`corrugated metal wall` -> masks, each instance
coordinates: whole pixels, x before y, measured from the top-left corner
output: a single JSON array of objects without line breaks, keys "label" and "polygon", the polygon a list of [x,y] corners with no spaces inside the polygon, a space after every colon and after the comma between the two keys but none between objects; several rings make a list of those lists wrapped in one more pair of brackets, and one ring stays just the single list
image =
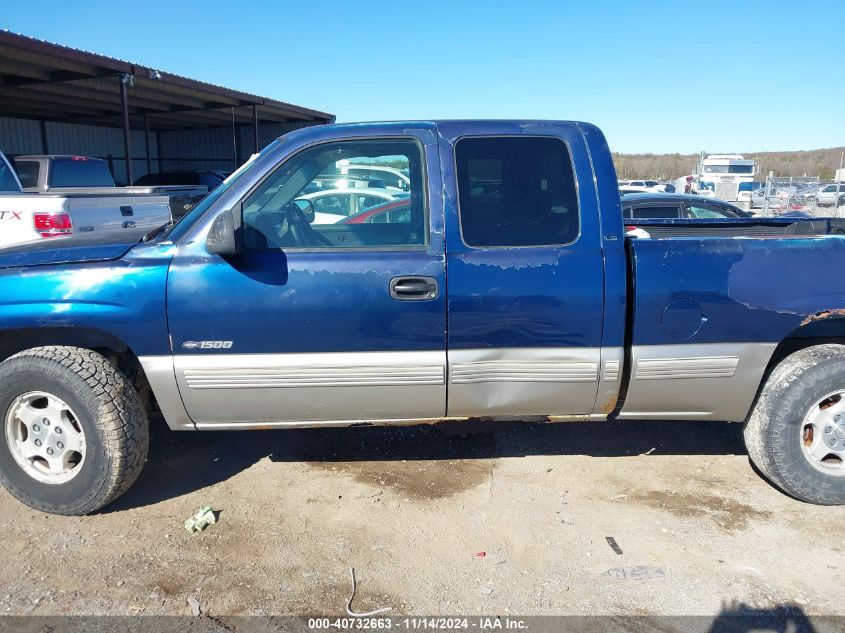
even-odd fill
[{"label": "corrugated metal wall", "polygon": [[[46,153],[84,155],[110,160],[115,181],[125,185],[125,166],[122,129],[97,126],[52,122],[46,123]],[[9,157],[22,154],[45,154],[45,146],[42,138],[40,121],[0,117],[0,149]],[[147,173],[146,154],[143,130],[132,130],[130,138],[133,168],[133,177],[137,178]],[[150,151],[153,171],[157,170],[158,149],[156,135],[150,133]]]},{"label": "corrugated metal wall", "polygon": [[[163,170],[192,169],[206,169],[231,171],[246,160],[253,152],[253,129],[251,125],[236,126],[234,135],[231,127],[193,130],[159,132],[161,164]],[[311,125],[314,123],[299,122],[295,123],[271,123],[259,125],[259,150],[280,136],[290,131]]]},{"label": "corrugated metal wall", "polygon": [[43,148],[40,125],[38,121],[0,117],[0,148],[7,156],[23,154],[41,153]]},{"label": "corrugated metal wall", "polygon": [[[253,152],[253,127],[247,125],[237,127],[234,135],[231,127],[179,131],[151,132],[149,140],[153,171],[185,169],[206,169],[231,171],[246,160]],[[122,129],[96,126],[53,122],[46,122],[46,151],[50,153],[85,155],[110,160],[115,181],[125,185],[125,171]],[[22,154],[41,154],[45,152],[40,121],[0,117],[0,149],[9,157]],[[143,130],[131,130],[131,143],[133,178],[137,178],[147,173],[146,155]],[[298,122],[294,123],[268,123],[259,125],[259,150],[284,133],[315,123]]]}]

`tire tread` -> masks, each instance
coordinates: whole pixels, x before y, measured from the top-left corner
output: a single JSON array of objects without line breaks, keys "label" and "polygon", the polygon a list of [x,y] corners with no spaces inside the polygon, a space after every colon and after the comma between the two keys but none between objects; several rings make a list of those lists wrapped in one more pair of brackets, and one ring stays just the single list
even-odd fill
[{"label": "tire tread", "polygon": [[63,505],[45,503],[10,485],[0,471],[0,480],[13,496],[31,507],[55,514],[70,515],[84,515],[95,511],[110,503],[122,494],[135,482],[146,460],[149,443],[149,426],[146,413],[137,392],[127,378],[105,357],[93,350],[69,346],[44,346],[19,352],[2,363],[0,367],[11,372],[23,365],[35,366],[47,376],[55,376],[62,372],[71,372],[84,381],[97,401],[98,419],[93,422],[101,428],[106,456],[97,479],[97,486],[91,490],[89,495],[73,504]]}]

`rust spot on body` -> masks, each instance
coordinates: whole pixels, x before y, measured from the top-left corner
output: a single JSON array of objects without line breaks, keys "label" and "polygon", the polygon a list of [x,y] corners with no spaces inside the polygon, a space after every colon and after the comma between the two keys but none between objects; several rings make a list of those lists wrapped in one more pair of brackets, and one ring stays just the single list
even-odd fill
[{"label": "rust spot on body", "polygon": [[613,392],[604,402],[600,404],[599,411],[603,414],[610,415],[615,409],[617,405],[619,398],[618,392]]},{"label": "rust spot on body", "polygon": [[845,317],[845,309],[831,309],[817,312],[807,316],[800,324],[803,326],[813,322],[836,317]]}]

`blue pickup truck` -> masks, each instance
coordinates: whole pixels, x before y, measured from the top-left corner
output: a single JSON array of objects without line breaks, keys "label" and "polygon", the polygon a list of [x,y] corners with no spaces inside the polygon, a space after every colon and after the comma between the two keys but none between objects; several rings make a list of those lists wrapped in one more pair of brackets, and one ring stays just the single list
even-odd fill
[{"label": "blue pickup truck", "polygon": [[[783,491],[808,503],[845,503],[845,278],[836,273],[845,257],[845,242],[826,222],[803,219],[664,220],[627,233],[610,151],[602,133],[591,124],[549,121],[411,121],[311,127],[287,134],[269,145],[183,218],[134,244],[66,242],[0,252],[0,407],[4,431],[0,440],[0,480],[16,498],[36,509],[61,514],[87,514],[112,501],[134,483],[148,454],[148,412],[159,410],[172,430],[225,430],[368,424],[397,425],[480,418],[561,421],[654,419],[743,421],[749,456],[761,472]],[[313,223],[315,208],[301,193],[316,179],[342,173],[348,164],[388,166],[408,174],[410,185],[395,213],[373,214],[361,222]]]}]

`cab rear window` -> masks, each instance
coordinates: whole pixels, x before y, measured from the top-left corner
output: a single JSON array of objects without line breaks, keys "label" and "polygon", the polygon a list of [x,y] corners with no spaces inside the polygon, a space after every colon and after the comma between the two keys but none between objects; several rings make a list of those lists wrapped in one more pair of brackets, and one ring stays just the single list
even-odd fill
[{"label": "cab rear window", "polygon": [[108,166],[104,161],[79,158],[57,158],[51,162],[49,178],[51,187],[114,187],[114,181]]},{"label": "cab rear window", "polygon": [[466,244],[473,247],[562,245],[573,242],[579,234],[579,215],[575,179],[568,148],[560,139],[548,137],[469,137],[458,141],[455,148],[462,238]]}]

